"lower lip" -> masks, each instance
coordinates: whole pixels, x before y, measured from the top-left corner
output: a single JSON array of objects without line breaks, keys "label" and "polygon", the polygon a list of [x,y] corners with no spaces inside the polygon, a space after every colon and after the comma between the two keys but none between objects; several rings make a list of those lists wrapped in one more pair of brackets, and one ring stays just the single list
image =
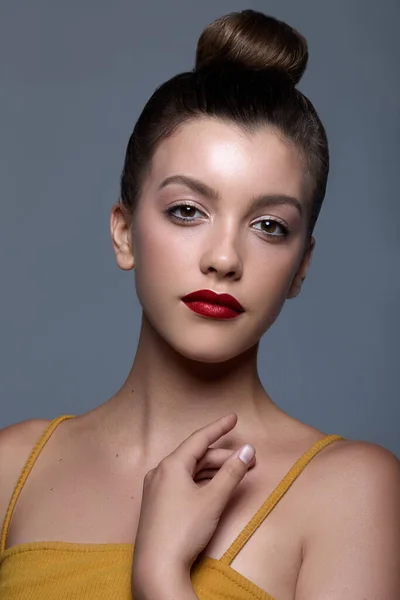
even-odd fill
[{"label": "lower lip", "polygon": [[191,302],[184,302],[188,308],[194,312],[203,316],[210,317],[218,319],[232,319],[238,317],[241,313],[230,308],[225,306],[214,304],[209,303],[201,301],[193,301]]}]

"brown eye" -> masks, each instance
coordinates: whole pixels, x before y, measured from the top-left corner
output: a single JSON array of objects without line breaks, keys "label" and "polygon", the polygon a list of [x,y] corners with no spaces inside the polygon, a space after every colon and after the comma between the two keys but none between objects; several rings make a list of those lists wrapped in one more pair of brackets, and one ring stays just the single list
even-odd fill
[{"label": "brown eye", "polygon": [[193,218],[196,212],[196,208],[190,205],[182,205],[178,207],[178,215],[184,218]]},{"label": "brown eye", "polygon": [[267,237],[274,238],[282,238],[286,237],[289,233],[288,229],[284,225],[277,221],[273,219],[264,219],[254,223],[254,227],[263,234]]},{"label": "brown eye", "polygon": [[194,221],[200,217],[200,218],[205,216],[204,213],[194,206],[189,204],[184,204],[182,203],[169,208],[165,211],[167,215],[171,218],[182,222],[186,221],[189,222]]},{"label": "brown eye", "polygon": [[267,233],[275,233],[278,223],[275,221],[267,220],[259,222],[261,223],[261,229]]}]

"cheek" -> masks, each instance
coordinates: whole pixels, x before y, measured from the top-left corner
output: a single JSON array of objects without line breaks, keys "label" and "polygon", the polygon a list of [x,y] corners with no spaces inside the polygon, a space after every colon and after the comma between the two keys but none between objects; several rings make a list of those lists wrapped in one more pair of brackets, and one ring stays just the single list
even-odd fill
[{"label": "cheek", "polygon": [[153,219],[154,226],[149,226],[148,219],[145,223],[138,220],[134,233],[135,277],[136,290],[140,301],[148,307],[154,306],[166,295],[179,295],[185,293],[185,281],[188,275],[193,272],[193,262],[195,254],[193,244],[176,228],[169,223],[164,222],[158,217],[156,225]]},{"label": "cheek", "polygon": [[186,236],[179,234],[179,229],[172,230],[171,224],[158,224],[155,228],[141,227],[135,239],[135,263],[140,270],[144,268],[149,276],[161,273],[165,270],[173,271],[182,267],[190,262],[190,257],[194,255],[194,250]]},{"label": "cheek", "polygon": [[260,249],[260,245],[256,248],[252,248],[251,256],[249,255],[248,265],[251,270],[253,278],[256,276],[256,287],[273,290],[284,289],[287,284],[292,280],[299,266],[299,243],[293,243],[288,244],[284,243],[268,243]]},{"label": "cheek", "polygon": [[279,314],[287,297],[300,263],[300,243],[289,246],[278,245],[274,248],[271,244],[266,248],[265,252],[253,253],[251,262],[251,268],[247,272],[248,289],[252,307],[260,316],[262,329],[268,328],[275,320]]}]

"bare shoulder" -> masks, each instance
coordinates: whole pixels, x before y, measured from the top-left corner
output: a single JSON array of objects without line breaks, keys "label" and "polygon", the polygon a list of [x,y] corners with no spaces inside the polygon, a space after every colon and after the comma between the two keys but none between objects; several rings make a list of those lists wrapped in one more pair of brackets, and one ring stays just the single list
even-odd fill
[{"label": "bare shoulder", "polygon": [[365,487],[388,479],[395,484],[400,484],[400,462],[395,455],[385,448],[379,445],[362,441],[340,440],[331,445],[322,452],[316,465],[320,477],[324,472],[324,479],[330,479],[333,485],[350,485],[356,487]]},{"label": "bare shoulder", "polygon": [[385,501],[385,494],[396,495],[400,503],[400,462],[394,454],[381,446],[369,442],[346,440],[339,440],[327,447],[314,459],[305,472],[305,498],[315,512],[320,506],[323,514],[327,514],[326,508],[333,502],[336,511],[340,510],[347,511],[356,505]]},{"label": "bare shoulder", "polygon": [[[379,600],[394,600],[400,598],[400,462],[396,456],[382,446],[368,442],[337,439],[324,448],[314,457],[294,483],[292,492],[287,495],[288,514],[295,516],[293,531],[301,551],[301,559],[294,595],[294,600],[352,600],[364,598]],[[325,437],[324,432],[302,428],[308,435],[307,444],[310,449],[317,437],[317,442]]]},{"label": "bare shoulder", "polygon": [[20,474],[34,446],[50,422],[49,420],[41,419],[31,419],[10,425],[0,430],[0,529],[5,517],[6,511]]},{"label": "bare shoulder", "polygon": [[341,530],[346,535],[353,531],[357,537],[362,529],[366,530],[373,526],[374,519],[380,519],[384,512],[387,524],[398,522],[400,527],[400,462],[394,454],[380,445],[362,441],[345,440],[336,441],[325,448],[311,461],[299,480],[300,501],[305,519],[305,539],[315,539],[321,537],[336,537]]},{"label": "bare shoulder", "polygon": [[328,597],[337,600],[360,598],[394,599],[400,597],[400,463],[396,456],[381,446],[365,442],[343,440],[334,443],[317,456],[306,475],[302,494],[305,522],[303,545],[303,560],[298,579],[295,598],[299,600],[311,600]]}]

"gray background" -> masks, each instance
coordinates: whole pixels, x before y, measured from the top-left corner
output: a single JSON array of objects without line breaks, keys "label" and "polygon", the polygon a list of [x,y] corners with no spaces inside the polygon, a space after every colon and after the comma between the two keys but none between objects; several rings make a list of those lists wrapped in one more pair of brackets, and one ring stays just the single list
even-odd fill
[{"label": "gray background", "polygon": [[134,292],[133,275],[117,270],[109,236],[109,210],[118,196],[118,182],[127,141],[141,108],[156,86],[177,72],[192,69],[197,36],[212,19],[233,10],[256,8],[289,22],[308,38],[310,53],[309,67],[299,87],[312,99],[327,129],[331,147],[332,165],[329,189],[315,233],[317,240],[315,257],[300,298],[287,302],[278,321],[263,339],[259,359],[261,378],[272,398],[289,413],[326,431],[382,444],[400,456],[399,355],[400,238],[399,233],[399,95],[400,77],[398,43],[399,4],[397,0],[361,1],[280,0],[275,2],[126,0],[0,1],[0,133],[1,220],[0,225],[1,297],[0,350],[0,426],[31,418],[50,418],[63,413],[79,414],[105,401],[123,383],[133,358],[139,330],[140,308]]}]

